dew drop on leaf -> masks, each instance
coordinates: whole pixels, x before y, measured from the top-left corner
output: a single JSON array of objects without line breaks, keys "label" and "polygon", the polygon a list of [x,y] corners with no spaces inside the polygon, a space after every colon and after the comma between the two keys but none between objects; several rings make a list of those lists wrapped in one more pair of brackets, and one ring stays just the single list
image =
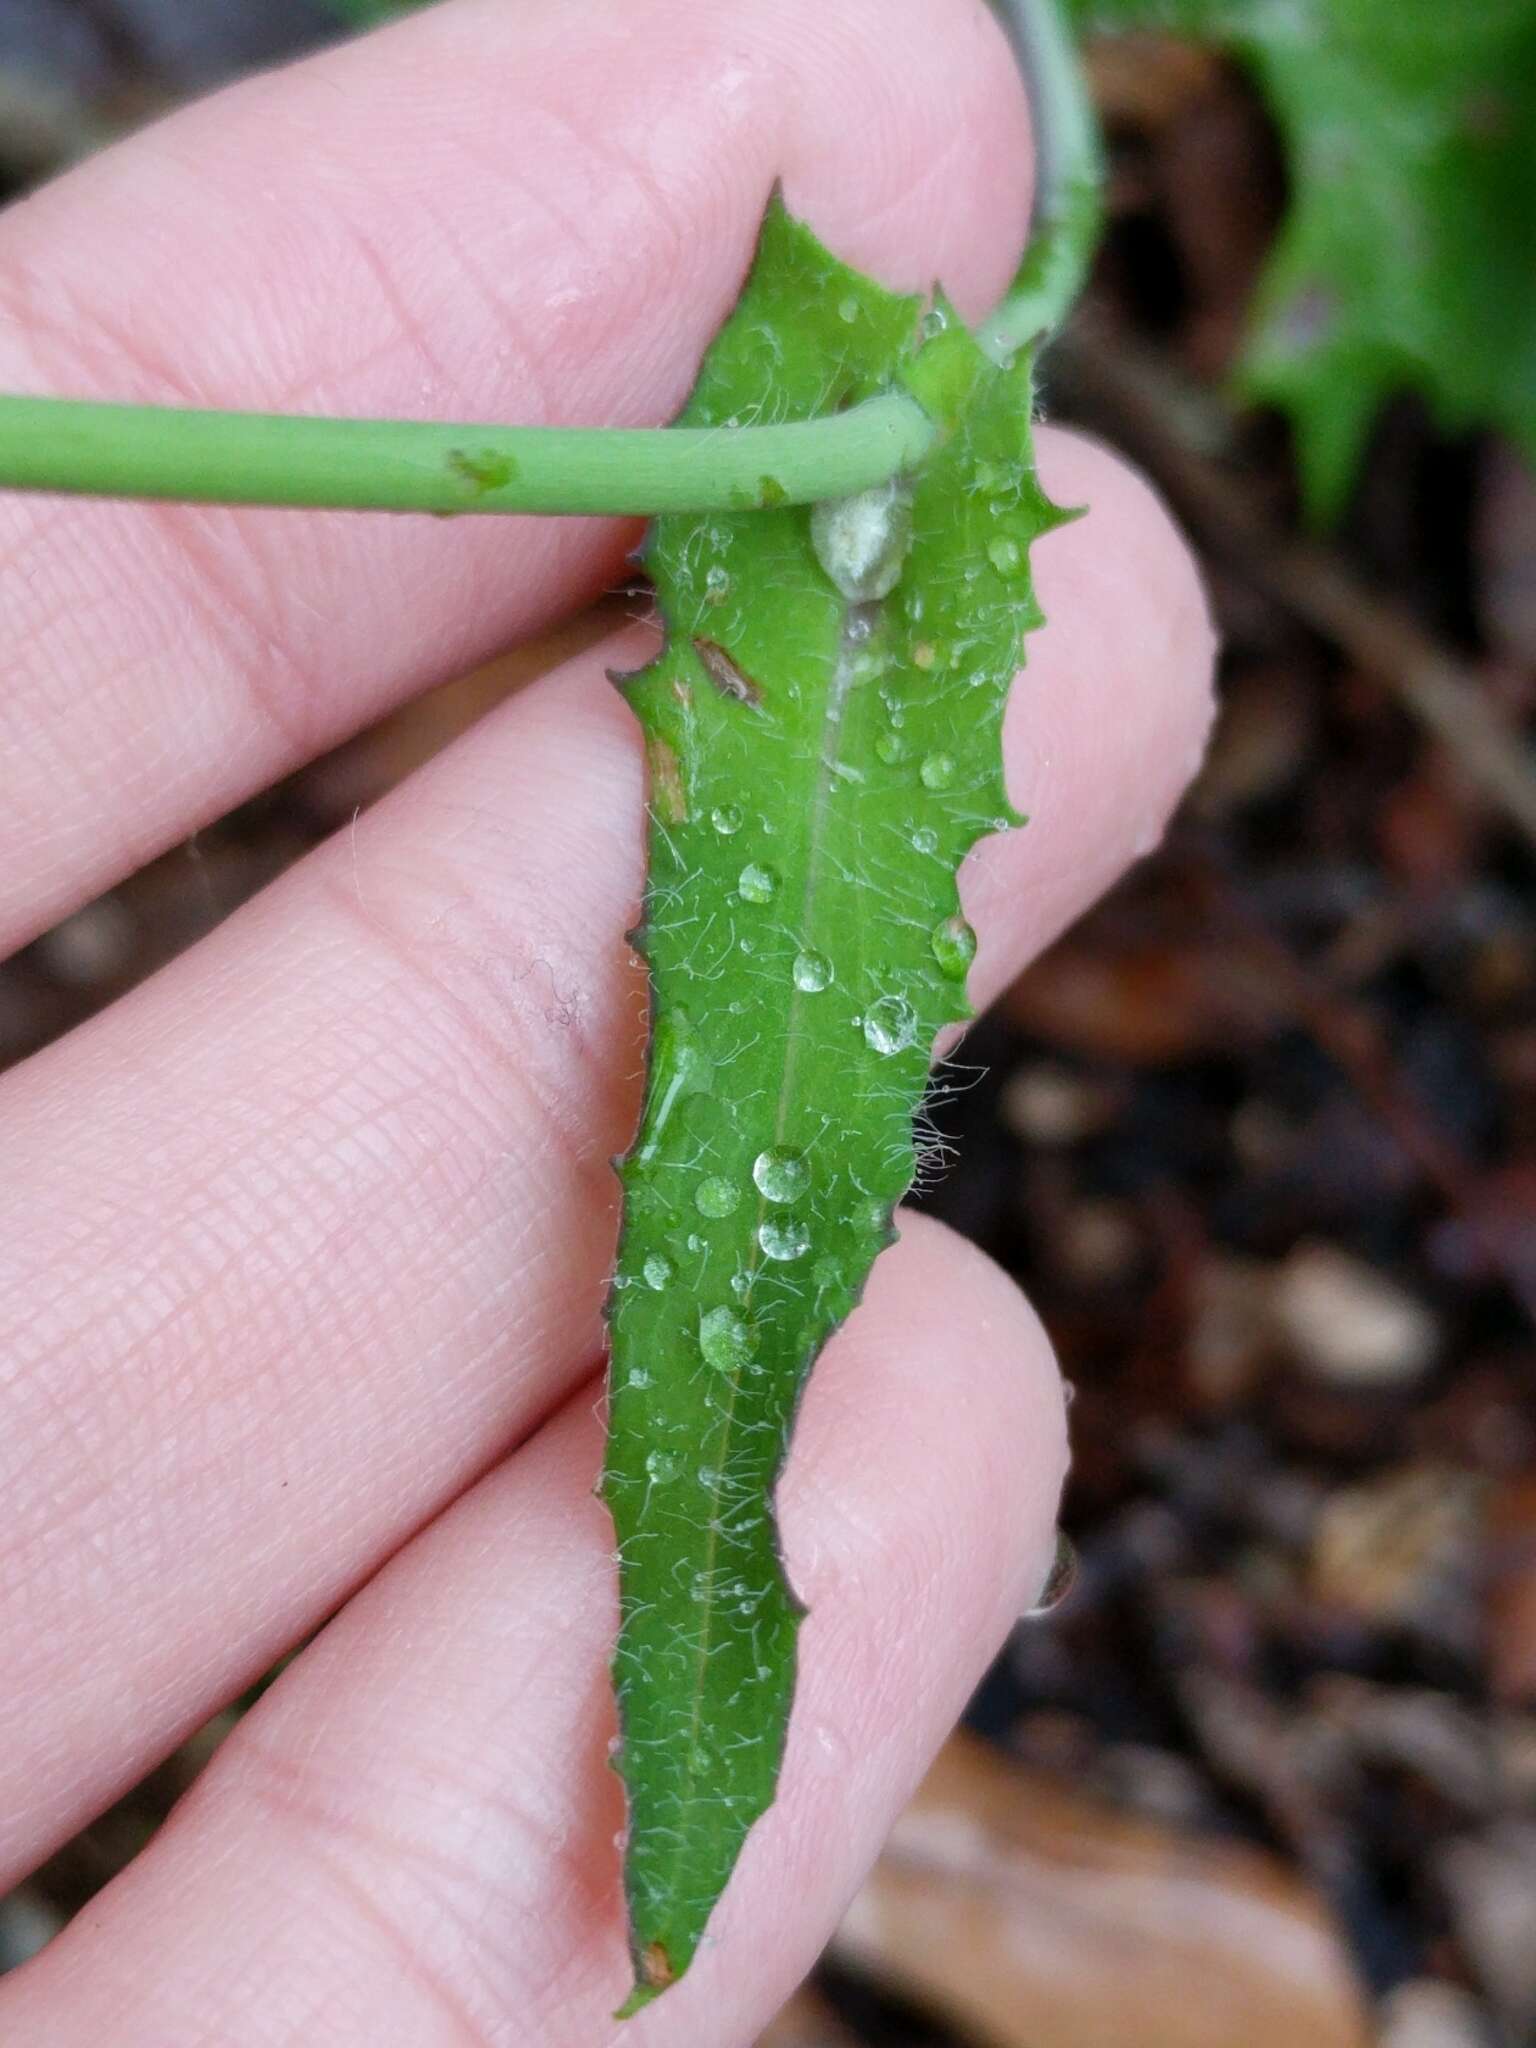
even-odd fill
[{"label": "dew drop on leaf", "polygon": [[838,310],[839,318],[846,324],[852,325],[857,321],[859,314],[859,303],[855,297],[849,295],[842,298],[839,303]]},{"label": "dew drop on leaf", "polygon": [[931,949],[940,971],[946,979],[958,982],[963,981],[975,957],[978,942],[974,930],[962,916],[954,915],[940,922],[932,932]]},{"label": "dew drop on leaf", "polygon": [[734,1182],[722,1176],[714,1175],[702,1179],[695,1192],[695,1205],[701,1215],[714,1219],[726,1218],[739,1206],[742,1191]]},{"label": "dew drop on leaf", "polygon": [[725,601],[731,591],[731,579],[727,571],[719,565],[712,565],[707,572],[705,579],[705,598],[709,604],[719,604]]},{"label": "dew drop on leaf", "polygon": [[778,877],[772,870],[758,863],[749,863],[742,869],[738,879],[738,889],[743,900],[756,904],[764,904],[772,900],[778,889]]},{"label": "dew drop on leaf", "polygon": [[681,1464],[677,1454],[663,1449],[655,1449],[648,1454],[645,1461],[645,1469],[649,1479],[654,1483],[664,1483],[675,1479],[680,1472]]},{"label": "dew drop on leaf", "polygon": [[930,790],[938,791],[948,788],[954,779],[956,766],[953,756],[941,751],[930,754],[923,760],[919,772],[923,785]]},{"label": "dew drop on leaf", "polygon": [[812,543],[821,566],[841,594],[854,603],[867,603],[886,597],[899,580],[911,539],[911,499],[906,487],[895,481],[840,499],[822,501],[813,508],[811,522]]},{"label": "dew drop on leaf", "polygon": [[833,981],[833,971],[831,963],[825,955],[816,951],[809,950],[798,953],[793,964],[792,975],[795,987],[806,994],[823,992]]},{"label": "dew drop on leaf", "polygon": [[924,827],[914,831],[911,836],[911,844],[914,850],[923,854],[934,854],[938,847],[938,834],[930,828]]},{"label": "dew drop on leaf", "polygon": [[772,1148],[759,1154],[753,1166],[753,1179],[759,1191],[769,1201],[782,1204],[798,1200],[810,1186],[810,1169],[802,1154],[787,1148]]},{"label": "dew drop on leaf", "polygon": [[863,1034],[868,1047],[883,1056],[889,1056],[907,1049],[915,1042],[917,1031],[917,1017],[912,1005],[903,997],[891,995],[879,999],[866,1010],[863,1020]]},{"label": "dew drop on leaf", "polygon": [[903,759],[907,751],[905,742],[900,734],[893,730],[884,734],[877,740],[875,750],[878,758],[886,765],[896,765]]},{"label": "dew drop on leaf", "polygon": [[674,1277],[674,1267],[671,1260],[659,1252],[653,1252],[646,1257],[642,1269],[642,1276],[647,1287],[657,1292],[663,1291]]},{"label": "dew drop on leaf", "polygon": [[1023,566],[1025,558],[1017,543],[1007,536],[999,536],[990,542],[987,553],[994,567],[1004,575],[1016,575]]},{"label": "dew drop on leaf", "polygon": [[711,813],[711,822],[715,831],[723,836],[731,836],[739,830],[743,821],[743,815],[740,807],[733,805],[723,805],[714,808]]},{"label": "dew drop on leaf", "polygon": [[732,1308],[721,1306],[706,1312],[699,1323],[699,1344],[705,1362],[718,1371],[729,1373],[738,1371],[748,1363],[755,1350],[755,1336],[750,1324]]},{"label": "dew drop on leaf", "polygon": [[808,1227],[797,1219],[766,1219],[758,1228],[758,1240],[764,1255],[775,1262],[788,1262],[800,1258],[809,1248],[811,1240]]}]

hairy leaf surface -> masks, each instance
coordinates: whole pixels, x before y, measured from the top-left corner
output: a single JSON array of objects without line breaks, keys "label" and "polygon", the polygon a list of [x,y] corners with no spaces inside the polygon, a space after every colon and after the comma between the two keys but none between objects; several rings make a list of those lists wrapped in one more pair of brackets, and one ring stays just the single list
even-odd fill
[{"label": "hairy leaf surface", "polygon": [[843,267],[775,204],[743,299],[707,357],[685,424],[815,418],[903,382],[949,431],[909,491],[834,508],[776,507],[773,478],[759,492],[766,511],[656,521],[647,548],[668,635],[664,654],[626,685],[644,729],[650,772],[650,861],[641,948],[651,964],[655,1023],[646,1108],[623,1174],[626,1219],[611,1305],[611,1436],[604,1485],[620,1541],[623,1623],[615,1664],[630,1820],[625,1870],[637,1981],[631,2011],[682,1974],[753,1823],[772,1800],[790,1711],[799,1610],[781,1566],[771,1501],[803,1383],[820,1348],[854,1306],[914,1171],[914,1127],[937,1031],[968,1014],[963,987],[975,942],[959,911],[955,870],[976,838],[1012,823],[1001,774],[1001,713],[1034,612],[1029,545],[1059,518],[1038,489],[1030,453],[1031,365],[997,369],[942,304],[927,315]]}]

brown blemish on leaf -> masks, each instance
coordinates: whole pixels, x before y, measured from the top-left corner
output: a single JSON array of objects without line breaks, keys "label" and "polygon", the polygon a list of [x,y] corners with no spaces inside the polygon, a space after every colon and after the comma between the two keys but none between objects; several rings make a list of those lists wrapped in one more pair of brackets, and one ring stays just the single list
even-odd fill
[{"label": "brown blemish on leaf", "polygon": [[688,806],[680,764],[676,752],[667,741],[653,737],[648,742],[647,751],[650,772],[652,804],[658,815],[669,824],[680,825],[687,821]]},{"label": "brown blemish on leaf", "polygon": [[642,1950],[637,1964],[641,1981],[649,1988],[660,1990],[669,1987],[675,1980],[675,1972],[665,1947],[659,1942],[653,1942]]},{"label": "brown blemish on leaf", "polygon": [[715,641],[696,636],[692,643],[695,652],[714,686],[722,696],[756,706],[762,703],[761,689],[737,664],[727,651]]}]

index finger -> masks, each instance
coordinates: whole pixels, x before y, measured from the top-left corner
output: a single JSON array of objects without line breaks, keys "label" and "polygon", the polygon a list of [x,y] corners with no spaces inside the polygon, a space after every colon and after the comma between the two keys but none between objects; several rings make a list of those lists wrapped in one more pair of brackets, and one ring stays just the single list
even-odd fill
[{"label": "index finger", "polygon": [[[772,180],[842,256],[906,290],[942,274],[965,312],[983,310],[1008,280],[1027,213],[1028,145],[1022,90],[1006,43],[982,0],[734,0],[727,9],[687,0],[450,0],[394,28],[221,94],[94,161],[0,219],[0,388],[297,411],[580,424],[657,424],[673,415],[740,283]],[[0,498],[0,953],[410,692],[463,668],[588,597],[618,571],[636,529],[618,521],[436,521]]]}]

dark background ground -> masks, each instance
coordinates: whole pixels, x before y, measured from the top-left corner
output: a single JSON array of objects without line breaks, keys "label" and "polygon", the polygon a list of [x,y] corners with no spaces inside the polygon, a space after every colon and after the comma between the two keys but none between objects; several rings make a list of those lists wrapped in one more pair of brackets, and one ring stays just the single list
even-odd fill
[{"label": "dark background ground", "polygon": [[[960,1162],[926,1199],[1017,1273],[1040,1306],[1077,1390],[1068,1524],[1083,1557],[1076,1593],[1052,1619],[1024,1624],[971,1710],[983,1743],[956,1740],[813,1985],[773,2034],[775,2048],[1074,2048],[1386,2043],[1392,2048],[1516,2048],[1536,2040],[1536,1115],[1536,788],[1488,711],[1516,730],[1536,695],[1536,481],[1504,445],[1440,439],[1411,400],[1384,417],[1345,528],[1322,548],[1297,544],[1287,436],[1274,420],[1236,418],[1218,395],[1285,192],[1278,145],[1240,77],[1190,47],[1143,38],[1098,49],[1094,77],[1113,141],[1112,228],[1088,308],[1052,362],[1052,408],[1124,446],[1158,478],[1202,543],[1225,637],[1224,712],[1210,761],[1165,846],[1013,990],[965,1053],[984,1073],[940,1110]],[[0,968],[0,1062],[21,1058],[192,940],[507,687],[496,679],[441,693],[229,818]],[[325,33],[321,8],[299,0],[0,0],[0,183],[9,191],[172,98]],[[217,1737],[216,1726],[0,1907],[0,1964],[26,1953],[141,1845]]]}]

